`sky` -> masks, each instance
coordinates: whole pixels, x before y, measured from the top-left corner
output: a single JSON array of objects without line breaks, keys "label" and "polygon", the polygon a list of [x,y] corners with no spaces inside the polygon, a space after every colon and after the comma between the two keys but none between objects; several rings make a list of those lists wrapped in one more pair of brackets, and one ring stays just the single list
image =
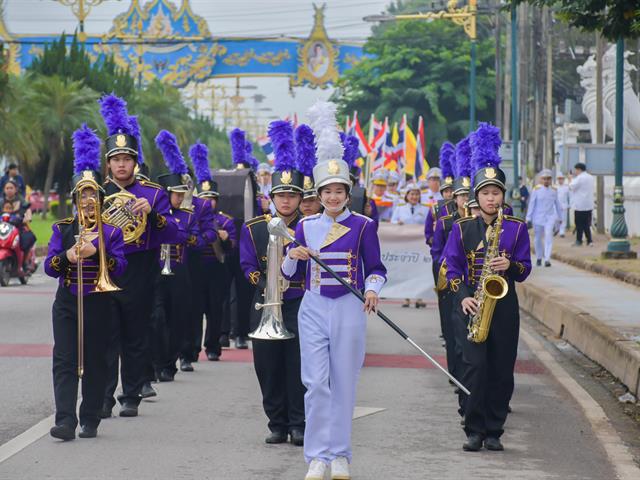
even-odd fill
[{"label": "sky", "polygon": [[[256,35],[281,35],[307,37],[313,25],[313,0],[208,0],[190,0],[191,9],[195,14],[203,17],[208,23],[210,32],[215,36]],[[70,9],[53,0],[5,0],[5,23],[10,33],[57,34],[64,32],[73,32],[78,24]],[[328,99],[332,89],[316,90],[304,87],[295,88],[295,98],[289,94],[287,78],[242,78],[241,84],[255,86],[256,90],[246,90],[248,96],[259,93],[266,97],[260,107],[273,110],[258,112],[266,123],[268,115],[282,117],[296,113],[303,122],[305,113],[317,98]],[[390,0],[316,0],[316,6],[326,2],[325,25],[331,39],[353,42],[364,41],[370,32],[371,25],[362,20],[363,16],[379,13],[384,10]],[[130,0],[107,0],[93,8],[85,23],[85,32],[99,34],[107,32],[111,27],[113,18],[120,13],[126,12],[130,4]],[[215,84],[232,86],[236,83],[234,79],[218,79]],[[179,6],[181,0],[173,0],[174,5]]]}]

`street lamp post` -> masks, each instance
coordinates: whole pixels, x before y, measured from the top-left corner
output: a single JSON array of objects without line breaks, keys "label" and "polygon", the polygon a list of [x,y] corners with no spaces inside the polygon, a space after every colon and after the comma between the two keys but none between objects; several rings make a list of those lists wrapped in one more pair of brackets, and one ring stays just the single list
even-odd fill
[{"label": "street lamp post", "polygon": [[79,28],[78,39],[84,42],[87,37],[84,31],[84,22],[90,12],[92,7],[101,4],[104,0],[53,0],[65,6],[71,7],[72,12],[79,22]]},{"label": "street lamp post", "polygon": [[627,238],[628,232],[625,216],[623,185],[623,157],[624,153],[623,134],[624,96],[623,98],[624,76],[624,38],[619,36],[616,46],[616,102],[615,121],[615,184],[613,198],[613,217],[610,231],[611,237],[606,251],[602,254],[604,258],[637,258],[637,252],[630,250],[630,244]]},{"label": "street lamp post", "polygon": [[521,208],[519,184],[518,179],[520,175],[519,168],[519,136],[520,132],[519,123],[518,100],[518,55],[517,40],[518,36],[517,21],[517,6],[514,4],[511,5],[511,130],[513,161],[513,187],[511,195],[513,202],[514,216],[522,216]]},{"label": "street lamp post", "polygon": [[469,97],[469,131],[474,131],[476,122],[476,64],[477,16],[477,0],[469,0],[468,5],[458,8],[457,4],[457,0],[449,0],[446,10],[413,14],[390,15],[386,14],[368,16],[364,18],[365,21],[376,22],[381,22],[397,20],[431,20],[446,19],[450,20],[456,24],[463,26],[465,32],[471,40],[470,61]]}]

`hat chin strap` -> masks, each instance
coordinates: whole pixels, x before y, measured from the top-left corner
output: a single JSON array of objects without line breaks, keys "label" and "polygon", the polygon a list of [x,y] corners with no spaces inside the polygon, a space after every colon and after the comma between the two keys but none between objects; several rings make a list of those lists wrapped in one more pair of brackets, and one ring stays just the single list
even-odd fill
[{"label": "hat chin strap", "polygon": [[338,213],[344,210],[345,207],[349,199],[348,198],[338,207],[331,207],[327,206],[324,202],[320,202],[324,209],[330,213]]}]

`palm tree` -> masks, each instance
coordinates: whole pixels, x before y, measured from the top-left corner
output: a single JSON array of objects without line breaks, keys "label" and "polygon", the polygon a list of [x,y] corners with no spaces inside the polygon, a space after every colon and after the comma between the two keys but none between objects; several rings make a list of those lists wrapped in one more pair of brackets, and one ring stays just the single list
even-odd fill
[{"label": "palm tree", "polygon": [[80,82],[66,81],[57,76],[46,77],[40,76],[32,78],[32,87],[27,96],[26,101],[37,120],[37,125],[41,132],[43,139],[43,145],[46,149],[49,159],[44,186],[44,208],[45,216],[48,209],[48,198],[58,163],[65,149],[65,140],[69,139],[73,131],[79,127],[84,122],[96,125],[98,117],[98,106],[97,102],[98,94]]}]

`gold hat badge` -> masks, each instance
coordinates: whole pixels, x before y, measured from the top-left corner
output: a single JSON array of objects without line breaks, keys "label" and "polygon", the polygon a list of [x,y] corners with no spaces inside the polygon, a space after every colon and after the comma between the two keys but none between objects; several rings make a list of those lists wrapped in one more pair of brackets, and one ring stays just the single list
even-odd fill
[{"label": "gold hat badge", "polygon": [[338,162],[334,160],[329,160],[328,165],[327,172],[332,175],[336,175],[340,172],[340,168]]},{"label": "gold hat badge", "polygon": [[281,183],[286,185],[291,184],[292,180],[292,176],[291,171],[283,171],[281,175]]},{"label": "gold hat badge", "polygon": [[127,145],[126,136],[122,134],[120,134],[116,136],[115,145],[118,147],[124,147]]},{"label": "gold hat badge", "polygon": [[492,167],[488,167],[490,168],[486,168],[485,173],[485,177],[489,179],[493,179],[496,178],[497,174],[494,168]]}]

